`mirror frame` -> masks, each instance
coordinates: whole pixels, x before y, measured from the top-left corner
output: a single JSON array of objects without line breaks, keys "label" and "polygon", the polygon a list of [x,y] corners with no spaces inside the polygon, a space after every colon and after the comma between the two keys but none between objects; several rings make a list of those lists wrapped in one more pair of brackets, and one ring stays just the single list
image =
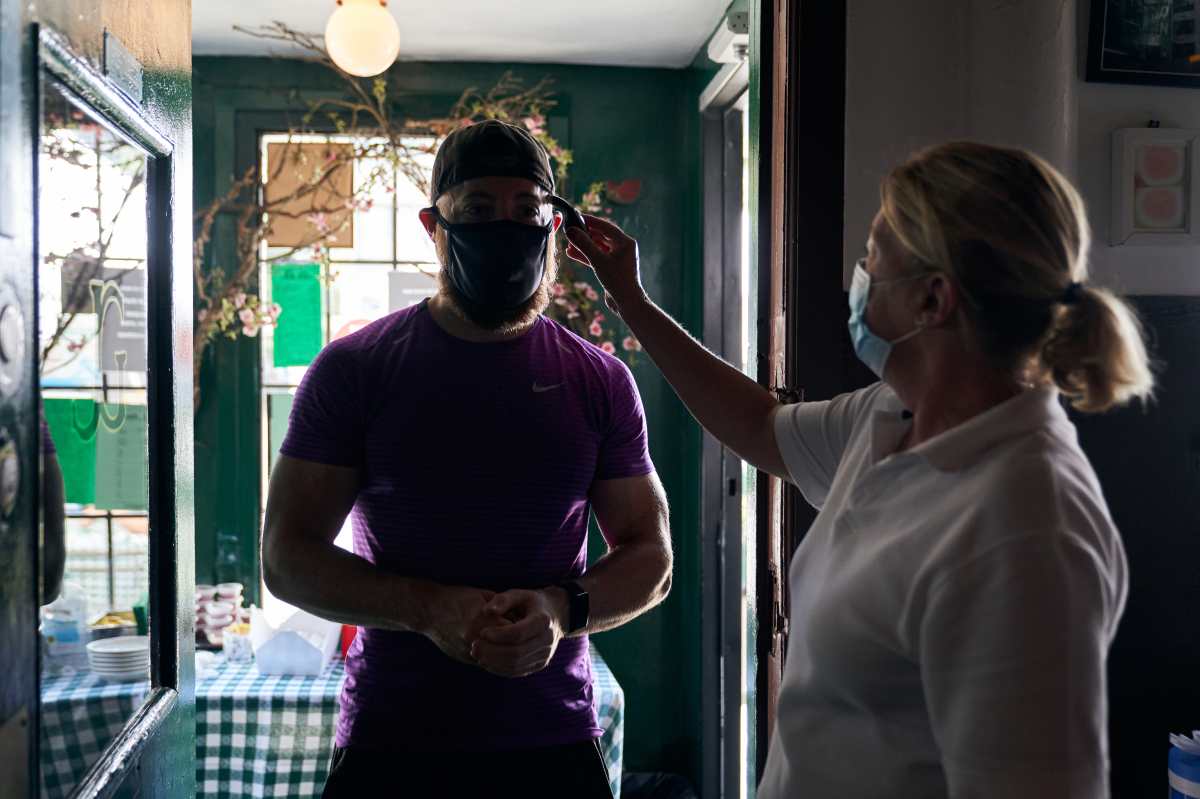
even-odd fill
[{"label": "mirror frame", "polygon": [[[150,673],[151,687],[146,699],[76,786],[73,796],[91,799],[114,795],[145,749],[180,705],[178,615],[179,555],[176,536],[175,437],[174,368],[172,351],[173,197],[174,144],[147,120],[141,108],[123,94],[91,64],[72,51],[65,37],[49,28],[34,25],[38,57],[35,86],[37,131],[33,141],[36,164],[42,121],[42,81],[53,80],[97,118],[147,152],[147,370],[149,571]],[[40,187],[35,171],[34,190],[35,210]],[[35,264],[39,263],[35,245]]]}]

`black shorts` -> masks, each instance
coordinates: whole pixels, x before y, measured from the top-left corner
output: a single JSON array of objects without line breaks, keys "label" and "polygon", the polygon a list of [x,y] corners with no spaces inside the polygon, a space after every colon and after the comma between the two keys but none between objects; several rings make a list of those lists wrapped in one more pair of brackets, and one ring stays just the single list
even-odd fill
[{"label": "black shorts", "polygon": [[345,799],[349,797],[393,797],[397,799],[456,798],[541,799],[612,799],[607,771],[598,740],[551,747],[497,752],[392,752],[352,747],[334,749],[322,799]]}]

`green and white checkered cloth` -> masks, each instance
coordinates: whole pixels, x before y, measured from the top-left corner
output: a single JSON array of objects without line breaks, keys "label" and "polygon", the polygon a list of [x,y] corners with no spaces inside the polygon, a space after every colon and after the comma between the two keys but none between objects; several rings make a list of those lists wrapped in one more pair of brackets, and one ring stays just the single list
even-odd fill
[{"label": "green and white checkered cloth", "polygon": [[[223,664],[197,685],[197,796],[206,799],[318,796],[323,787],[332,750],[343,671],[342,661],[335,658],[320,677],[264,676],[251,664]],[[90,674],[49,679],[43,682],[42,751],[43,796],[52,799],[67,795],[142,702],[149,684],[107,684]],[[604,732],[601,742],[614,795],[619,798],[623,751],[624,693],[594,646],[591,650],[596,705],[600,725]]]},{"label": "green and white checkered cloth", "polygon": [[319,677],[260,675],[253,664],[225,664],[197,685],[197,797],[312,797],[321,794],[332,750],[332,740],[338,712],[338,697],[344,673],[342,661],[336,657]]},{"label": "green and white checkered cloth", "polygon": [[623,756],[624,716],[624,694],[614,675],[594,645],[589,644],[591,660],[595,703],[599,725],[604,732],[600,739],[600,745],[607,767],[610,784],[615,799],[620,799]]},{"label": "green and white checkered cloth", "polygon": [[110,683],[89,672],[83,672],[75,675],[43,678],[41,705],[41,741],[40,754],[43,799],[58,799],[69,795],[86,772],[98,759],[103,751],[117,736],[149,692],[149,680],[136,683]]}]

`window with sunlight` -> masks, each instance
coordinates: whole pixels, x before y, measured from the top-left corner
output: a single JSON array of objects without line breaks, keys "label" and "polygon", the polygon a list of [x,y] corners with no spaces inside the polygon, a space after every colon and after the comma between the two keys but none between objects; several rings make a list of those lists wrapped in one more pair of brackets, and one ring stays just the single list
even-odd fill
[{"label": "window with sunlight", "polygon": [[[373,157],[387,146],[385,139],[279,133],[263,135],[260,140],[261,173],[268,192],[272,181],[286,182],[293,168],[279,163],[282,158],[296,159],[296,152],[309,152],[319,164],[323,147],[353,147],[352,172],[344,182],[352,188],[353,201],[346,203],[347,220],[335,219],[326,214],[304,214],[271,221],[272,228],[282,228],[281,241],[267,239],[260,252],[259,291],[263,302],[278,309],[278,323],[260,328],[263,437],[263,497],[265,502],[267,480],[286,432],[293,396],[314,356],[326,344],[435,294],[438,265],[433,244],[418,219],[418,212],[430,203],[413,179],[384,157]],[[289,230],[338,225],[326,248],[302,247],[286,241]],[[414,137],[404,140],[426,177],[432,171],[434,138]],[[264,612],[276,622],[291,609],[262,586]],[[336,542],[344,548],[351,549],[349,517]]]}]

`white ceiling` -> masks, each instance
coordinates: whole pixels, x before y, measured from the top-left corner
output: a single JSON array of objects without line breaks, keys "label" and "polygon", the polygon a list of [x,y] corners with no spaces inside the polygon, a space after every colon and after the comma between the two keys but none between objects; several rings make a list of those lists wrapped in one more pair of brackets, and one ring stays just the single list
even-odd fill
[{"label": "white ceiling", "polygon": [[[389,0],[389,10],[397,19],[401,33],[401,60],[537,62],[632,66],[681,67],[688,66],[711,34],[729,4],[729,0],[608,0],[596,3],[567,0]],[[196,55],[285,55],[278,44],[265,42],[231,30],[233,25],[258,26],[278,19],[303,32],[321,33],[336,0],[192,0],[193,46]]]}]

